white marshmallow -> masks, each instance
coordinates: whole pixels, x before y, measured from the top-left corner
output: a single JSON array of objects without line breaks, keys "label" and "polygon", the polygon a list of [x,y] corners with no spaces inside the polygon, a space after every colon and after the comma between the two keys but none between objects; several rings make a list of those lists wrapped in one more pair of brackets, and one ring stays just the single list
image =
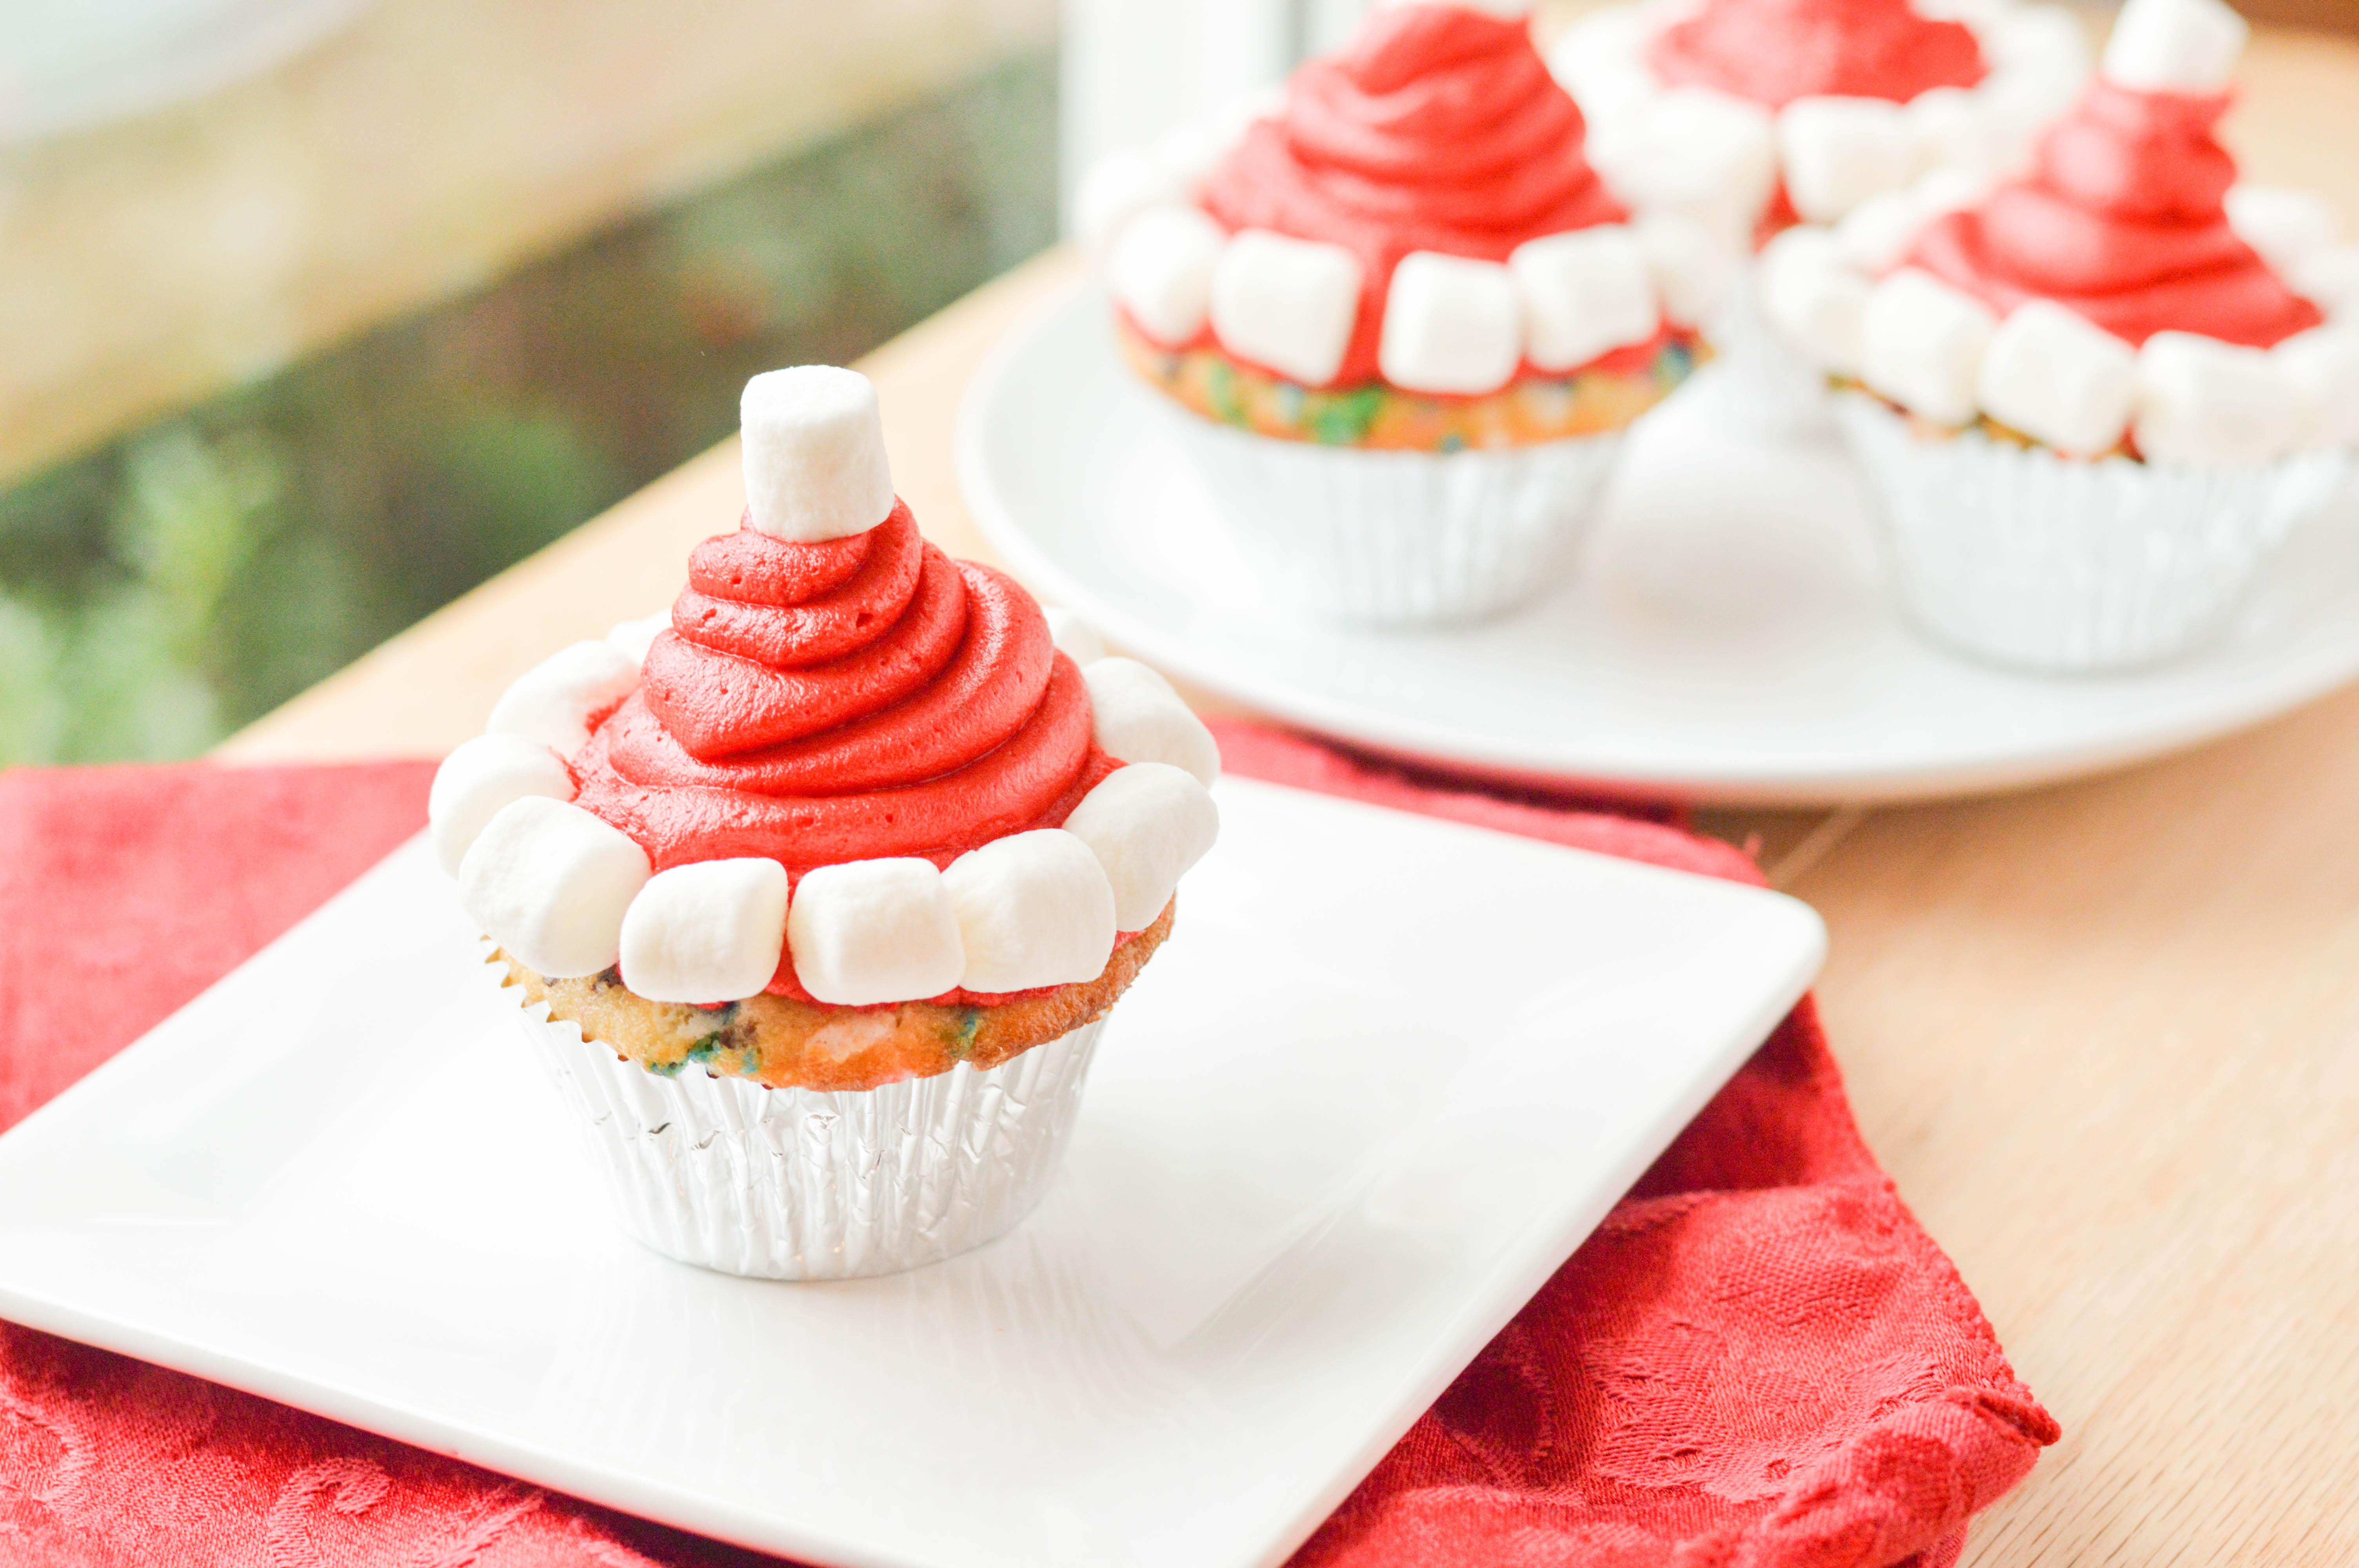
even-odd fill
[{"label": "white marshmallow", "polygon": [[1993,312],[1978,300],[1917,269],[1902,269],[1880,281],[1870,293],[1862,322],[1862,379],[1873,389],[1924,417],[1947,425],[1964,426],[1975,417],[1977,384],[1984,353],[1998,324]]},{"label": "white marshmallow", "polygon": [[2111,449],[2127,428],[2136,398],[2136,350],[2060,304],[2036,299],[2018,307],[2006,318],[1991,339],[1978,374],[1976,395],[1982,408],[1994,418],[2070,455],[2091,456]]},{"label": "white marshmallow", "polygon": [[2359,445],[2359,325],[2329,323],[2286,339],[2269,351],[2282,375],[2292,384],[2300,399],[2304,415],[2303,446],[2329,449]]},{"label": "white marshmallow", "polygon": [[2055,5],[2023,5],[1994,19],[1978,38],[1992,70],[1979,88],[1987,104],[1995,97],[2004,108],[2038,114],[2043,120],[2061,114],[2078,95],[2093,67],[2088,34],[2079,18],[2068,8]]},{"label": "white marshmallow", "polygon": [[635,663],[643,665],[647,653],[655,637],[671,627],[671,612],[667,610],[644,618],[618,622],[607,632],[605,640],[622,652]]},{"label": "white marshmallow", "polygon": [[816,998],[834,1005],[860,1006],[937,997],[959,985],[966,965],[957,914],[939,870],[923,859],[897,858],[864,860],[817,868],[805,874],[797,886],[785,930],[799,981]]},{"label": "white marshmallow", "polygon": [[1637,112],[1659,92],[1659,86],[1644,55],[1652,31],[1642,5],[1613,5],[1585,14],[1558,35],[1544,57],[1550,72],[1575,99],[1592,127],[1619,123]]},{"label": "white marshmallow", "polygon": [[1507,265],[1522,304],[1529,360],[1542,370],[1565,371],[1583,364],[1614,349],[1651,339],[1661,325],[1652,270],[1636,234],[1623,225],[1599,225],[1527,242],[1512,252]]},{"label": "white marshmallow", "polygon": [[2335,236],[2335,218],[2330,204],[2310,192],[2286,188],[2237,184],[2224,194],[2225,213],[2234,231],[2280,275],[2288,274],[2312,257],[2332,248]]},{"label": "white marshmallow", "polygon": [[808,365],[765,373],[749,380],[741,396],[742,451],[752,525],[782,541],[814,542],[858,535],[881,524],[894,510],[894,492],[875,388],[864,374],[836,366]]},{"label": "white marshmallow", "polygon": [[521,735],[538,741],[568,759],[582,749],[589,738],[591,718],[619,704],[639,685],[639,662],[609,640],[573,643],[553,654],[517,678],[498,699],[486,723],[486,733]]},{"label": "white marshmallow", "polygon": [[1185,180],[1150,152],[1133,148],[1106,155],[1084,172],[1075,189],[1072,211],[1074,232],[1090,250],[1103,253],[1116,242],[1131,222],[1149,209],[1185,200]]},{"label": "white marshmallow", "polygon": [[1819,95],[1792,101],[1777,116],[1777,140],[1788,193],[1798,213],[1812,222],[1834,222],[1873,195],[1904,186],[1917,170],[1912,126],[1902,106],[1884,100]]},{"label": "white marshmallow", "polygon": [[563,759],[542,742],[518,734],[477,736],[463,742],[444,759],[430,785],[429,805],[429,834],[440,863],[446,873],[456,876],[468,849],[495,813],[514,801],[530,796],[570,802],[578,792]]},{"label": "white marshmallow", "polygon": [[1362,265],[1351,252],[1335,244],[1299,240],[1265,231],[1246,230],[1234,234],[1223,249],[1214,273],[1209,314],[1216,335],[1228,350],[1309,386],[1331,382],[1340,367],[1356,321],[1363,278]]},{"label": "white marshmallow", "polygon": [[1412,390],[1447,394],[1477,394],[1496,390],[1511,378],[1521,358],[1523,337],[1516,279],[1499,264],[1428,252],[1412,252],[1397,263],[1388,289],[1379,343],[1379,369],[1388,383]]},{"label": "white marshmallow", "polygon": [[1919,170],[1955,166],[1982,167],[1992,159],[1993,126],[1980,94],[1971,90],[1940,86],[1919,94],[1903,107],[1915,167]]},{"label": "white marshmallow", "polygon": [[1105,656],[1104,646],[1097,633],[1072,611],[1059,607],[1044,607],[1044,614],[1049,623],[1053,645],[1071,658],[1077,665],[1085,666]]},{"label": "white marshmallow", "polygon": [[1824,229],[1799,225],[1782,232],[1763,247],[1754,282],[1763,319],[1798,351],[1830,372],[1845,375],[1859,375],[1864,361],[1863,323],[1872,285],[1868,276],[1846,261],[1832,232]]},{"label": "white marshmallow", "polygon": [[1759,106],[1703,88],[1677,88],[1658,95],[1621,124],[1598,127],[1590,143],[1590,160],[1619,199],[1634,210],[1671,209],[1694,215],[1717,229],[1750,231],[1776,186],[1777,153],[1770,116]]},{"label": "white marshmallow", "polygon": [[1122,767],[1090,792],[1069,816],[1062,828],[1091,848],[1114,892],[1115,922],[1121,931],[1139,931],[1154,922],[1170,899],[1180,879],[1213,846],[1219,828],[1218,808],[1204,787],[1181,769],[1148,762]]},{"label": "white marshmallow", "polygon": [[954,910],[965,959],[960,984],[976,991],[1005,992],[1090,980],[1103,972],[1117,934],[1114,889],[1091,849],[1071,832],[1050,829],[1021,833],[993,841],[959,858],[942,874],[942,882]]},{"label": "white marshmallow", "polygon": [[2222,0],[2128,0],[2118,15],[2102,58],[2102,72],[2117,85],[2139,90],[2193,94],[2216,93],[2228,86],[2249,34],[2249,25]]},{"label": "white marshmallow", "polygon": [[651,874],[648,860],[637,844],[619,830],[575,805],[537,796],[516,799],[494,815],[462,858],[459,877],[461,906],[508,955],[548,979],[569,979],[596,974],[618,961],[625,914]]},{"label": "white marshmallow", "polygon": [[1095,742],[1109,754],[1126,762],[1161,762],[1180,767],[1209,788],[1220,773],[1218,743],[1160,674],[1136,660],[1105,656],[1088,665],[1082,670],[1091,696]]},{"label": "white marshmallow", "polygon": [[2294,448],[2301,436],[2302,406],[2293,383],[2267,351],[2185,332],[2164,331],[2148,338],[2138,356],[2138,406],[2135,428],[2140,451],[2149,461],[2167,466],[2240,467],[2271,462]]},{"label": "white marshmallow", "polygon": [[624,986],[650,1001],[703,1004],[740,1000],[763,991],[777,970],[787,926],[788,880],[783,865],[768,859],[746,858],[690,863],[656,873],[632,900],[622,925],[619,960]]},{"label": "white marshmallow", "polygon": [[1866,274],[1878,274],[1896,266],[1928,221],[1910,189],[1881,192],[1861,202],[1833,226],[1834,238],[1844,260]]},{"label": "white marshmallow", "polygon": [[2296,292],[2314,302],[2330,318],[2359,317],[2359,245],[2337,246],[2307,258],[2289,270],[2288,280]]},{"label": "white marshmallow", "polygon": [[1681,324],[1692,326],[1703,320],[1725,296],[1750,250],[1748,239],[1738,232],[1716,227],[1693,215],[1668,210],[1637,214],[1629,226],[1644,256],[1665,315]]},{"label": "white marshmallow", "polygon": [[1209,317],[1212,276],[1226,236],[1218,223],[1194,207],[1172,205],[1155,208],[1136,217],[1114,243],[1106,265],[1109,290],[1145,332],[1166,346],[1180,347],[1198,336]]}]

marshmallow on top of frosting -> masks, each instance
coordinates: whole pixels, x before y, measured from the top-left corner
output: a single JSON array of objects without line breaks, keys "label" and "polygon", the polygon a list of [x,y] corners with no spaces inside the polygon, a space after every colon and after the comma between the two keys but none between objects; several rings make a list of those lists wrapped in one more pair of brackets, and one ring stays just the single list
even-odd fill
[{"label": "marshmallow on top of frosting", "polygon": [[751,524],[759,532],[788,542],[821,542],[862,534],[883,523],[895,508],[895,498],[875,387],[864,374],[836,366],[805,365],[757,374],[747,383],[741,398],[743,459]]}]

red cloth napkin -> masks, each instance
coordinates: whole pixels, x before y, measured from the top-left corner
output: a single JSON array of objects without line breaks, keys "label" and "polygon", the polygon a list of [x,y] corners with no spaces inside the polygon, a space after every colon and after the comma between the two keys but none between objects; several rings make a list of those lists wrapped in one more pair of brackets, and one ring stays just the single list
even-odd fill
[{"label": "red cloth napkin", "polygon": [[[1781,1027],[1603,1224],[1301,1551],[1298,1568],[1538,1568],[1572,1563],[1681,1568],[1944,1568],[1961,1552],[1967,1519],[2018,1482],[2059,1429],[2014,1375],[1973,1299],[1862,1144],[1809,1003]],[[767,1562],[133,1359],[0,1322],[0,1561],[97,1568],[185,1563],[510,1567]],[[17,1119],[184,1002],[420,826],[429,766],[398,763],[306,769],[133,768],[0,773],[0,1129]],[[1733,880],[1759,881],[1742,854],[1663,825],[1440,789],[1276,732],[1230,724],[1220,736],[1233,771]]]}]

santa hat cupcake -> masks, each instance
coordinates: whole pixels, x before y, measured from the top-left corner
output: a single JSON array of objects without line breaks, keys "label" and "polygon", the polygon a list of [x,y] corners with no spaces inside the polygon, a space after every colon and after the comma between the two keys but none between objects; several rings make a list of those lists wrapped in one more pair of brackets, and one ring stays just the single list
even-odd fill
[{"label": "santa hat cupcake", "polygon": [[980,1244],[1020,1220],[1052,1178],[1105,1013],[1171,928],[1173,887],[1217,833],[1212,739],[1156,674],[1125,659],[1078,663],[1056,646],[1040,608],[1011,579],[929,546],[891,489],[872,387],[850,371],[809,366],[756,377],[743,402],[748,509],[738,528],[698,546],[666,629],[635,627],[563,650],[520,678],[436,775],[431,835],[542,1055],[578,1111],[625,1227],[669,1256],[736,1273],[801,1279],[887,1273]]},{"label": "santa hat cupcake", "polygon": [[2269,549],[2331,488],[2359,430],[2359,322],[2330,320],[2334,280],[2350,268],[2322,205],[2294,193],[2235,188],[2234,162],[2214,136],[2246,26],[2219,0],[2129,0],[2108,43],[2099,80],[2042,141],[2033,172],[1913,231],[1885,257],[1864,255],[1836,232],[1805,228],[1778,238],[1764,259],[1760,297],[1770,319],[1847,388],[1840,416],[1882,500],[1896,586],[1911,618],[1940,642],[2001,662],[2046,671],[2113,668],[2169,657],[2221,625]]},{"label": "santa hat cupcake", "polygon": [[1240,548],[1270,590],[1344,620],[1392,624],[1463,621],[1495,612],[1549,585],[1567,564],[1626,426],[1687,375],[1697,350],[1694,328],[1722,265],[1685,225],[1636,222],[1584,159],[1582,114],[1538,59],[1521,9],[1416,3],[1377,10],[1345,50],[1297,71],[1277,111],[1235,126],[1235,140],[1209,166],[1123,160],[1093,180],[1082,205],[1099,234],[1124,353],[1168,406]]}]

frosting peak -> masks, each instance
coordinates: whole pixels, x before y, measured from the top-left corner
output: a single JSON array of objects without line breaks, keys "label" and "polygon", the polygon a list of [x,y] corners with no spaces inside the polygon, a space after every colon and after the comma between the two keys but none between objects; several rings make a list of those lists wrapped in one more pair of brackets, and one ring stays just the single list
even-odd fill
[{"label": "frosting peak", "polygon": [[1415,250],[1500,262],[1525,240],[1620,220],[1624,214],[1582,156],[1582,116],[1534,49],[1527,24],[1453,5],[1413,4],[1375,12],[1343,53],[1304,65],[1290,80],[1284,111],[1250,127],[1238,148],[1207,178],[1200,196],[1202,207],[1229,230],[1256,229],[1344,246],[1362,264],[1362,297],[1353,336],[1332,385],[1377,380],[1381,321],[1395,265]]},{"label": "frosting peak", "polygon": [[741,856],[776,860],[794,871],[856,860],[919,855],[941,864],[990,839],[1057,823],[1114,765],[1093,746],[1089,697],[1077,667],[1053,647],[1043,612],[1019,587],[990,568],[953,561],[921,537],[907,507],[897,503],[885,522],[864,534],[808,544],[782,541],[745,526],[698,546],[669,630],[648,647],[641,687],[594,734],[575,762],[582,806],[638,840],[656,868]]},{"label": "frosting peak", "polygon": [[1973,87],[1986,72],[1973,32],[1961,23],[1921,16],[1907,0],[1710,0],[1695,14],[1666,27],[1651,42],[1648,59],[1666,84],[1707,87],[1775,109],[1799,98],[1824,95],[1872,98],[1904,103],[1935,87]]},{"label": "frosting peak", "polygon": [[2031,298],[2053,299],[2134,345],[2162,330],[2180,330],[2253,347],[2267,347],[2323,319],[2316,307],[2294,293],[2229,225],[2223,199],[2235,178],[2234,162],[2216,139],[2215,127],[2231,99],[2138,91],[2100,79],[2093,82],[2073,112],[2044,135],[2033,173],[1994,192],[1978,207],[1938,220],[1919,237],[1907,260],[2005,312]]}]

